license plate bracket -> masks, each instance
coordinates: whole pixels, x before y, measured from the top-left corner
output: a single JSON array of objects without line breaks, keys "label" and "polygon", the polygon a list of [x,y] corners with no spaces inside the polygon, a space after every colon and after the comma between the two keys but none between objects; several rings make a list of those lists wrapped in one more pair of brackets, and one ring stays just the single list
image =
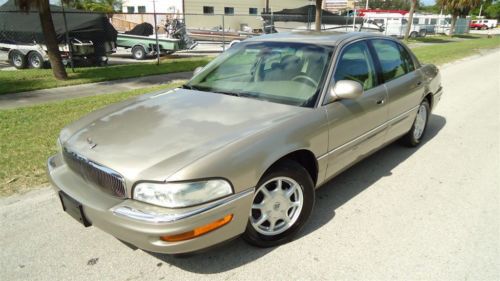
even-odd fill
[{"label": "license plate bracket", "polygon": [[68,195],[62,191],[59,191],[59,197],[64,211],[67,213],[76,220],[83,224],[86,228],[92,225],[85,216],[82,204]]}]

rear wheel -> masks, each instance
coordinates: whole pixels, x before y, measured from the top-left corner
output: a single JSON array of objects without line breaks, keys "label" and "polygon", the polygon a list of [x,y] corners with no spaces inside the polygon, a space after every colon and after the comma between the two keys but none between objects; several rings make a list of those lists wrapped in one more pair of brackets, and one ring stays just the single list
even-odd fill
[{"label": "rear wheel", "polygon": [[427,30],[425,29],[423,29],[419,31],[419,36],[421,37],[425,37],[427,34]]},{"label": "rear wheel", "polygon": [[415,147],[419,145],[425,133],[427,126],[428,120],[430,113],[430,107],[428,101],[424,100],[420,105],[418,109],[416,117],[411,129],[402,139],[405,145],[412,147]]},{"label": "rear wheel", "polygon": [[41,69],[42,69],[44,65],[44,61],[42,55],[35,51],[28,53],[28,64],[30,68]]},{"label": "rear wheel", "polygon": [[132,49],[132,53],[134,58],[137,60],[141,60],[145,59],[146,55],[146,51],[145,51],[144,47],[140,46],[134,46]]},{"label": "rear wheel", "polygon": [[24,54],[17,50],[13,50],[10,54],[10,61],[11,65],[12,65],[18,69],[25,69],[27,64],[26,57]]},{"label": "rear wheel", "polygon": [[277,165],[264,175],[259,182],[257,186],[249,216],[248,224],[243,237],[246,241],[253,245],[260,247],[270,247],[285,243],[291,240],[296,233],[301,229],[309,217],[313,208],[315,199],[315,194],[313,182],[307,170],[299,164],[293,161],[286,161]]},{"label": "rear wheel", "polygon": [[410,37],[413,38],[417,38],[418,36],[418,32],[414,31],[410,33]]}]

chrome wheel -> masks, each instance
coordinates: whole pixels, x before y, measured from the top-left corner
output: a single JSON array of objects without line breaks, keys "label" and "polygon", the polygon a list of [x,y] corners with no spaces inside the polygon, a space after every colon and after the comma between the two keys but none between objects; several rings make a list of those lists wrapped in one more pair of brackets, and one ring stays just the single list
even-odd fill
[{"label": "chrome wheel", "polygon": [[272,179],[259,186],[254,196],[252,207],[250,214],[250,223],[255,230],[261,234],[268,236],[276,235],[284,232],[294,225],[299,217],[303,207],[304,198],[302,188],[294,179],[287,177],[277,177]]},{"label": "chrome wheel", "polygon": [[13,54],[12,60],[15,66],[19,67],[22,66],[23,62],[23,58],[21,54],[15,54],[14,56]]},{"label": "chrome wheel", "polygon": [[414,126],[413,135],[414,139],[416,140],[420,139],[424,131],[427,121],[427,110],[426,106],[422,104],[419,108],[416,118]]},{"label": "chrome wheel", "polygon": [[30,65],[34,68],[40,68],[41,64],[40,58],[39,57],[35,55],[36,56],[31,56],[30,59]]}]

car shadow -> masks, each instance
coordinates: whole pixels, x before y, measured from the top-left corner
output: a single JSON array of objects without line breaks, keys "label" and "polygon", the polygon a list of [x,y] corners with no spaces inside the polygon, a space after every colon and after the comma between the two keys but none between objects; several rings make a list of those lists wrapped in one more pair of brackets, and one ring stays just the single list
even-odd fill
[{"label": "car shadow", "polygon": [[[446,123],[446,119],[438,115],[432,115],[428,125],[424,140],[418,148],[407,148],[395,142],[380,150],[323,185],[316,193],[316,204],[311,217],[304,228],[295,240],[304,237],[325,225],[335,217],[335,210],[343,205],[383,177],[390,176],[392,169],[404,161],[437,135]],[[276,248],[256,248],[245,243],[240,237],[220,247],[212,248],[202,253],[178,256],[148,253],[171,266],[175,266],[187,271],[204,274],[213,274],[227,271],[253,261],[264,256]],[[289,243],[296,243],[296,240]]]}]

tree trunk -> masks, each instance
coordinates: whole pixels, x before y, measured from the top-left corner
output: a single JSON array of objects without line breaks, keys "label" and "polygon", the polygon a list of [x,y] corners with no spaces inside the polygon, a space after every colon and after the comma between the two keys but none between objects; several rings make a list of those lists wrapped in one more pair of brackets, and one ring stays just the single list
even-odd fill
[{"label": "tree trunk", "polygon": [[413,22],[413,18],[416,4],[416,0],[412,0],[411,2],[411,6],[410,8],[408,21],[404,37],[405,42],[406,40],[407,42],[412,28]]},{"label": "tree trunk", "polygon": [[316,0],[316,5],[315,22],[315,30],[317,31],[321,31],[321,25],[322,17],[321,19],[322,9],[322,0]]},{"label": "tree trunk", "polygon": [[452,18],[450,26],[450,32],[449,36],[453,36],[453,35],[455,32],[455,28],[457,20],[458,15],[455,12],[452,16]]},{"label": "tree trunk", "polygon": [[57,38],[53,22],[49,4],[49,0],[39,0],[38,5],[39,15],[46,46],[53,73],[56,79],[63,80],[68,79],[67,74],[62,62],[61,56],[58,45]]}]

